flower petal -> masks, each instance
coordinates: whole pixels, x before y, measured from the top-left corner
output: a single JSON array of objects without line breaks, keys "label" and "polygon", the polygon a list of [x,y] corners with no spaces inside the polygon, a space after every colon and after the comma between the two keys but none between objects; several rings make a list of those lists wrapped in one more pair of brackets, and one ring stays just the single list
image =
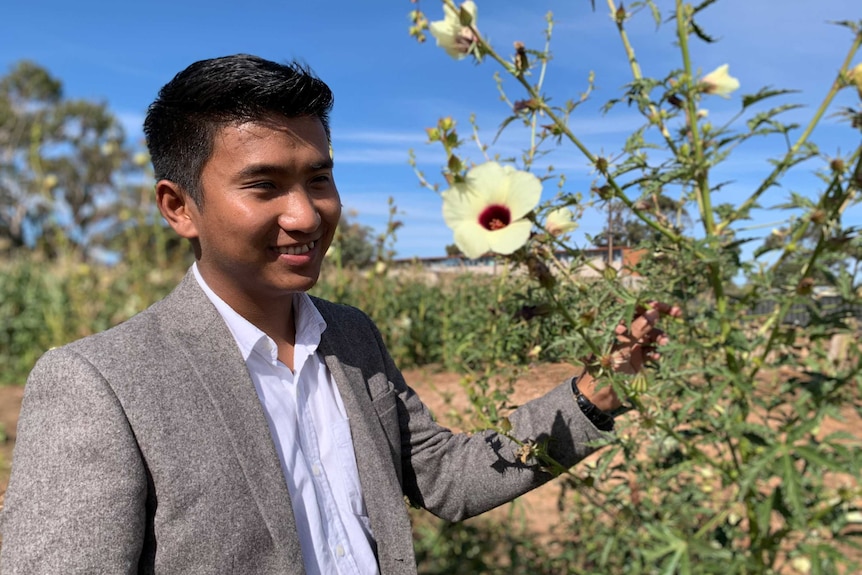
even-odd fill
[{"label": "flower petal", "polygon": [[489,239],[492,233],[478,225],[464,224],[453,229],[455,243],[466,256],[472,259],[478,258],[491,249]]},{"label": "flower petal", "polygon": [[729,75],[729,64],[723,64],[702,78],[701,82],[705,87],[705,93],[718,95],[725,98],[729,98],[730,94],[739,88],[740,84],[737,79]]},{"label": "flower petal", "polygon": [[507,173],[504,167],[496,162],[486,162],[472,168],[467,172],[465,180],[466,186],[480,196],[486,204],[505,204],[508,196],[507,185]]},{"label": "flower petal", "polygon": [[505,255],[511,254],[526,243],[529,238],[532,225],[530,221],[526,220],[518,220],[499,230],[487,232],[487,240],[489,241],[491,251]]},{"label": "flower petal", "polygon": [[429,23],[429,30],[437,41],[437,45],[443,48],[448,55],[458,60],[465,58],[469,52],[464,46],[463,41],[459,36],[465,31],[469,33],[468,29],[461,24],[459,12],[461,8],[471,15],[472,24],[475,28],[476,17],[478,11],[474,2],[467,0],[457,11],[448,5],[444,4],[444,19]]},{"label": "flower petal", "polygon": [[487,205],[485,198],[479,193],[469,188],[463,184],[457,184],[442,194],[443,201],[442,210],[444,219],[449,227],[453,227],[463,221],[467,221],[478,222],[478,216]]},{"label": "flower petal", "polygon": [[507,188],[508,196],[506,199],[506,204],[510,208],[513,219],[521,218],[529,212],[534,209],[540,200],[542,191],[542,183],[536,176],[529,172],[513,170],[508,176]]},{"label": "flower petal", "polygon": [[546,231],[552,235],[559,236],[567,233],[577,228],[578,224],[574,220],[574,213],[568,208],[564,207],[555,209],[549,213],[546,219],[545,226]]}]

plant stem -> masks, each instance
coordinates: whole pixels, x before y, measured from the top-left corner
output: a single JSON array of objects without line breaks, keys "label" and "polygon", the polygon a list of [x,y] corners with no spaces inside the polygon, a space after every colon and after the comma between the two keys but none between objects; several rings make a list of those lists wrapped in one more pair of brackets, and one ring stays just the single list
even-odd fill
[{"label": "plant stem", "polygon": [[[643,80],[642,72],[624,26],[624,21],[620,18],[615,18],[619,35],[623,45],[632,73],[633,78],[637,81]],[[650,112],[650,121],[654,121],[658,127],[667,144],[674,154],[677,154],[677,149],[663,120],[659,112],[651,102],[648,107]],[[607,0],[608,5],[612,15],[617,15],[617,9],[614,0]],[[642,92],[641,96],[646,96]]]},{"label": "plant stem", "polygon": [[[718,238],[711,201],[711,194],[708,181],[708,170],[705,162],[703,145],[698,128],[696,103],[697,87],[694,82],[688,41],[690,12],[692,8],[681,0],[676,0],[677,34],[683,61],[684,75],[684,85],[686,89],[686,108],[694,158],[694,187],[706,237],[714,244]],[[725,342],[732,329],[727,312],[727,297],[725,293],[720,264],[711,257],[707,264],[709,282],[714,294],[717,313],[720,324],[721,344]],[[739,368],[736,356],[730,348],[723,345],[728,366],[734,373],[738,373]]]}]

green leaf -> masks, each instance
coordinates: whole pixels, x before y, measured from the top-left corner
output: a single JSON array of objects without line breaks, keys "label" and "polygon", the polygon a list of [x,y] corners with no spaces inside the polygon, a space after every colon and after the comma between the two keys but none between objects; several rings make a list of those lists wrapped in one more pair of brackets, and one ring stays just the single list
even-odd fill
[{"label": "green leaf", "polygon": [[804,511],[804,503],[802,499],[802,487],[800,475],[794,464],[794,460],[789,453],[785,453],[781,458],[782,466],[782,486],[786,502],[794,515],[801,516]]},{"label": "green leaf", "polygon": [[695,14],[703,10],[717,1],[718,0],[705,0],[705,1],[698,5],[693,9],[692,13]]},{"label": "green leaf", "polygon": [[693,20],[691,20],[690,24],[693,32],[697,37],[705,42],[710,43],[716,43],[717,39],[709,35]]},{"label": "green leaf", "polygon": [[782,89],[772,89],[768,87],[764,87],[755,94],[747,94],[742,96],[743,109],[744,109],[760,101],[773,97],[798,92],[798,90]]},{"label": "green leaf", "polygon": [[847,472],[846,463],[838,461],[812,447],[803,445],[795,447],[796,452],[807,461],[822,468],[837,472]]}]

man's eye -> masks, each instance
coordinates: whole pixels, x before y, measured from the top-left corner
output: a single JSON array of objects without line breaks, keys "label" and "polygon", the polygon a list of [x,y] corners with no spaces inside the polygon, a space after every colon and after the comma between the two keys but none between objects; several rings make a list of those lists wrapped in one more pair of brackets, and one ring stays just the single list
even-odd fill
[{"label": "man's eye", "polygon": [[259,182],[255,182],[248,185],[247,188],[254,188],[271,190],[276,188],[276,186],[273,182],[269,181],[263,181]]},{"label": "man's eye", "polygon": [[327,174],[322,174],[324,175],[319,175],[314,177],[311,182],[318,183],[327,183],[331,181],[331,176]]}]

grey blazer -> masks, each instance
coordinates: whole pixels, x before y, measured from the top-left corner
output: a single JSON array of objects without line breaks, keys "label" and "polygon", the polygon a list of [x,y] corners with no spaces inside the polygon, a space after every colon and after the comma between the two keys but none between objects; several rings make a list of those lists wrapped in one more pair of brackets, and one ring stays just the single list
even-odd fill
[{"label": "grey blazer", "polygon": [[[302,574],[303,563],[287,488],[264,413],[240,353],[226,325],[190,273],[168,297],[115,328],[45,353],[28,378],[18,429],[13,468],[2,518],[0,569],[4,575],[27,573]],[[549,480],[549,475],[516,459],[516,446],[493,432],[470,435],[455,434],[438,425],[394,365],[373,322],[357,309],[314,299],[327,324],[319,349],[342,395],[353,435],[359,472],[382,575],[416,573],[410,522],[404,498],[448,520],[459,520],[489,510]],[[570,466],[592,450],[585,444],[602,436],[578,410],[567,383],[525,405],[510,416],[515,434],[524,439],[551,438],[551,455]]]}]

